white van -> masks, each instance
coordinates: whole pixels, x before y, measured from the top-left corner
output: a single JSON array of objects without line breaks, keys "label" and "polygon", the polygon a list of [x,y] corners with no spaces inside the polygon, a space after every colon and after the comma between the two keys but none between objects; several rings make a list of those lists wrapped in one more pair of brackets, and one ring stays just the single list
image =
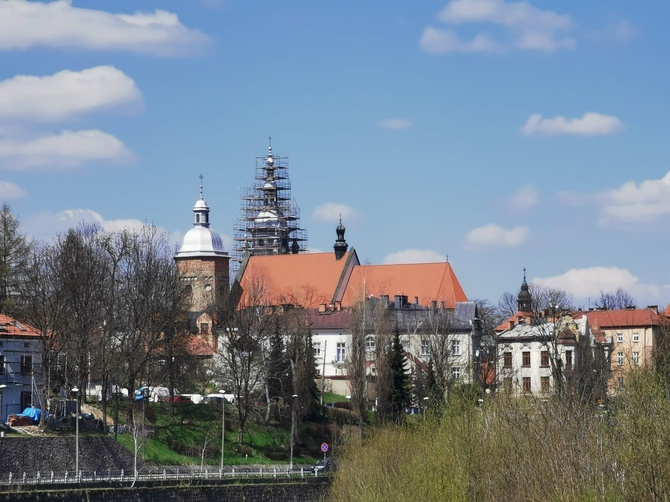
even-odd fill
[{"label": "white van", "polygon": [[227,394],[213,393],[207,395],[204,400],[205,403],[218,402],[220,403],[222,399],[225,399],[226,403],[233,404],[235,403],[235,395],[226,393]]}]

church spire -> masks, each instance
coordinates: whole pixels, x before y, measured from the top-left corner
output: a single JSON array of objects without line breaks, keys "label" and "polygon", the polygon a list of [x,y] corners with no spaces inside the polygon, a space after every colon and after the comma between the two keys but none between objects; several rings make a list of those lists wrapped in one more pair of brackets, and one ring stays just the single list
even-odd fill
[{"label": "church spire", "polygon": [[200,198],[197,200],[193,209],[194,215],[194,226],[201,226],[207,228],[209,227],[209,208],[204,200],[203,195],[203,176],[204,175],[200,174]]},{"label": "church spire", "polygon": [[523,281],[517,299],[517,307],[519,312],[532,312],[532,299],[526,279],[526,270],[524,267],[523,272]]},{"label": "church spire", "polygon": [[334,245],[335,257],[337,261],[342,258],[348,249],[348,245],[344,238],[345,228],[342,224],[341,215],[340,216],[339,224],[336,228],[337,239]]}]

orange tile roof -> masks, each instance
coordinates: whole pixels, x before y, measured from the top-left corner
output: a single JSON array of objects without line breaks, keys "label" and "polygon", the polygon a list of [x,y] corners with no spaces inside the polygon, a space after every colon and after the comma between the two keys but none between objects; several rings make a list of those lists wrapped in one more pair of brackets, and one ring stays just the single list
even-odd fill
[{"label": "orange tile roof", "polygon": [[586,315],[590,326],[597,328],[634,327],[666,324],[669,321],[663,316],[658,314],[655,310],[646,308],[646,309],[601,310],[595,311],[582,311],[575,313],[574,317],[579,318]]},{"label": "orange tile roof", "polygon": [[14,336],[37,337],[41,335],[39,331],[31,326],[20,322],[13,318],[4,314],[0,314],[0,336]]},{"label": "orange tile roof", "polygon": [[445,308],[455,308],[455,303],[469,301],[449,263],[445,262],[433,263],[372,265],[363,265],[355,267],[342,300],[342,306],[349,306],[371,295],[378,297],[387,294],[392,302],[394,295],[406,295],[409,302],[414,302],[414,298],[418,297],[419,305],[429,306],[432,301],[444,302]]},{"label": "orange tile roof", "polygon": [[271,305],[289,303],[311,309],[322,303],[331,304],[352,252],[351,251],[343,256],[340,260],[336,260],[333,252],[260,256],[251,256],[240,271],[242,275],[241,286],[243,291],[240,304],[244,305],[250,302]]}]

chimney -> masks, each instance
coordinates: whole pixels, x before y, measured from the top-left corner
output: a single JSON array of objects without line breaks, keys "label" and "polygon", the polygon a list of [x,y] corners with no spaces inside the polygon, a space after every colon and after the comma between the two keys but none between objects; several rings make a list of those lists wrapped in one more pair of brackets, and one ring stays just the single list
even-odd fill
[{"label": "chimney", "polygon": [[508,325],[508,329],[513,329],[515,325],[515,322],[513,320],[509,320]]},{"label": "chimney", "polygon": [[437,312],[437,302],[438,301],[434,300],[432,301],[431,302],[431,308],[434,314],[435,313]]},{"label": "chimney", "polygon": [[445,303],[444,301],[440,301],[440,310],[443,311],[445,307]]},{"label": "chimney", "polygon": [[419,298],[420,297],[416,296],[414,298],[414,304],[417,305],[419,304]]},{"label": "chimney", "polygon": [[387,307],[389,303],[389,295],[381,295],[380,298],[384,307]]},{"label": "chimney", "polygon": [[319,313],[323,313],[326,312],[326,305],[325,303],[321,303],[320,305],[319,303],[319,310],[318,308]]},{"label": "chimney", "polygon": [[658,305],[649,305],[647,308],[651,310],[655,313],[658,314]]},{"label": "chimney", "polygon": [[394,305],[396,309],[401,309],[403,305],[402,296],[403,295],[395,295],[394,298]]},{"label": "chimney", "polygon": [[341,301],[335,301],[334,306],[335,311],[337,311],[337,312],[341,311]]}]

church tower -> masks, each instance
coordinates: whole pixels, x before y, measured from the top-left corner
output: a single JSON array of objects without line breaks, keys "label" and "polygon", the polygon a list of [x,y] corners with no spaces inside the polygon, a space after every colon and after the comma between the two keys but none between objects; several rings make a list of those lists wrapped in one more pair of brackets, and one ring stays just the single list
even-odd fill
[{"label": "church tower", "polygon": [[340,260],[347,252],[348,246],[344,238],[345,228],[342,224],[341,217],[340,218],[340,222],[336,229],[337,239],[333,247],[334,247],[335,256],[336,260]]},{"label": "church tower", "polygon": [[524,267],[524,272],[523,281],[517,299],[517,307],[519,312],[532,312],[532,299],[531,295],[529,291],[529,287],[526,281],[526,271]]},{"label": "church tower", "polygon": [[200,313],[212,310],[212,307],[222,307],[229,289],[229,255],[224,249],[221,238],[218,234],[210,228],[209,214],[210,210],[203,197],[202,175],[201,174],[200,197],[193,208],[194,218],[194,227],[185,234],[182,245],[174,257],[182,281],[186,284],[190,297],[190,303],[188,310],[193,313]]}]

